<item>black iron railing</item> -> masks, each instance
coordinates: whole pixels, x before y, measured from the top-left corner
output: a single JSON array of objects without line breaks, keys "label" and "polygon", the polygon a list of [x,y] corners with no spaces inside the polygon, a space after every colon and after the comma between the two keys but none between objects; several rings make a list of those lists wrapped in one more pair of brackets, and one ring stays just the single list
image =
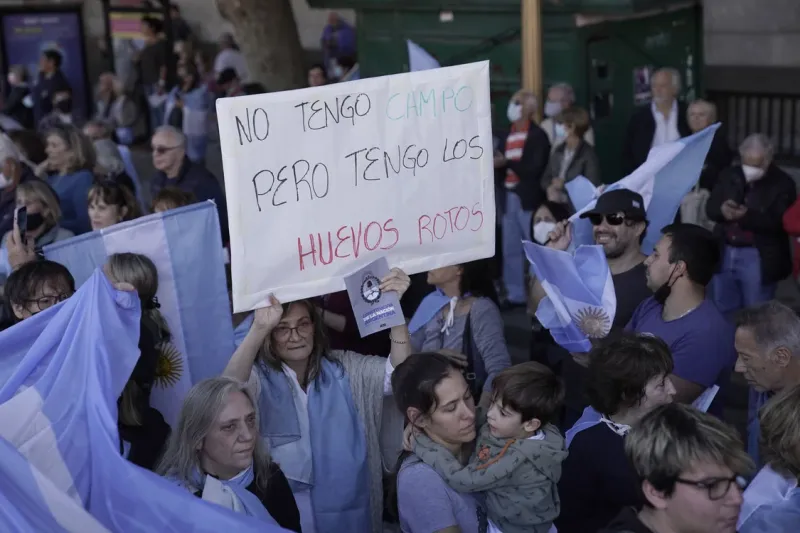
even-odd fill
[{"label": "black iron railing", "polygon": [[745,137],[753,133],[762,133],[770,137],[775,144],[776,150],[776,159],[781,162],[796,164],[800,163],[800,94],[780,94],[709,91],[708,99],[716,104],[719,118],[724,124],[730,146],[736,149]]}]

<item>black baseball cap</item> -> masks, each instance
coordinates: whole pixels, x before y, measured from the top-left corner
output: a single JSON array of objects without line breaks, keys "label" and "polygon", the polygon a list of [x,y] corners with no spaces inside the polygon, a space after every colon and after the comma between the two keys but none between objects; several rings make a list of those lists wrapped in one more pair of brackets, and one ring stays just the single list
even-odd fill
[{"label": "black baseball cap", "polygon": [[628,189],[621,188],[609,191],[602,194],[598,199],[594,208],[580,215],[580,218],[586,218],[593,215],[608,215],[621,212],[628,218],[645,221],[647,217],[643,199],[641,195]]}]

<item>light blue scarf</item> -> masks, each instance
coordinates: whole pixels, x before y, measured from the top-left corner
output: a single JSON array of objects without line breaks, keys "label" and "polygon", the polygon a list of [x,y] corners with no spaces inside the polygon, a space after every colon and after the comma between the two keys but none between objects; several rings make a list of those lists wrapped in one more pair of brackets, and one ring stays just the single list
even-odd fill
[{"label": "light blue scarf", "polygon": [[[354,406],[349,379],[342,367],[323,357],[318,377],[308,385],[308,408],[312,456],[312,472],[311,499],[317,531],[328,533],[369,532],[371,528],[369,477],[365,431]],[[262,387],[259,399],[261,435],[268,439],[271,449],[301,439],[291,383],[285,373],[260,365],[259,371]],[[293,492],[309,489],[308,485],[290,480]]]},{"label": "light blue scarf", "polygon": [[413,316],[408,325],[409,333],[412,334],[421,329],[436,316],[436,314],[449,304],[451,298],[444,294],[440,289],[437,289],[426,296],[422,301]]},{"label": "light blue scarf", "polygon": [[[272,525],[279,525],[269,513],[256,495],[246,489],[254,480],[254,473],[252,464],[246,470],[230,480],[219,480],[219,482],[230,489],[238,499],[241,504],[245,514]],[[205,486],[206,474],[202,474],[198,469],[195,469],[192,474],[191,482],[194,488],[199,488],[201,498]],[[186,486],[182,483],[178,482],[179,485]],[[176,482],[178,481],[173,478],[169,478]]]},{"label": "light blue scarf", "polygon": [[590,406],[587,406],[578,421],[566,432],[565,437],[566,439],[565,443],[568,448],[574,438],[578,433],[601,423],[602,415]]}]

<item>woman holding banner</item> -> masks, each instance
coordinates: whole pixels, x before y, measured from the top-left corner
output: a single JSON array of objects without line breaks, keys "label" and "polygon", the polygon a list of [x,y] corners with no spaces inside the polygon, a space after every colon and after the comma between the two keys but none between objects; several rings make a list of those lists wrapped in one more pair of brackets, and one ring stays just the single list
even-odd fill
[{"label": "woman holding banner", "polygon": [[[397,326],[390,331],[391,351],[388,359],[361,355],[352,352],[328,350],[322,322],[312,302],[303,300],[283,305],[271,296],[271,306],[256,310],[253,326],[227,365],[224,374],[242,381],[250,381],[261,413],[260,432],[289,481],[300,511],[303,533],[382,532],[382,458],[399,451],[403,419],[389,420],[396,410],[383,410],[384,397],[391,394],[390,377],[395,367],[404,361],[411,352],[407,325]],[[395,291],[401,298],[410,285],[409,277],[399,269],[394,270],[380,282],[381,291]],[[391,443],[384,452],[381,447],[382,442]]]}]

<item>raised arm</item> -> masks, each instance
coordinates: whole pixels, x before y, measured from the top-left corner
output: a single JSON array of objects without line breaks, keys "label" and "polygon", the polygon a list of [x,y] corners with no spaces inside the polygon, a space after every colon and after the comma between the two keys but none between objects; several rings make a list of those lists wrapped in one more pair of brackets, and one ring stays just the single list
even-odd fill
[{"label": "raised arm", "polygon": [[[395,368],[400,364],[405,361],[412,351],[407,323],[401,325],[392,327],[390,333],[391,346],[390,357],[391,366]],[[383,291],[395,291],[400,300],[402,297],[410,285],[410,278],[401,270],[397,268],[393,268],[389,275],[388,275],[381,280],[380,289]]]},{"label": "raised arm", "polygon": [[270,296],[270,307],[256,309],[253,324],[245,338],[233,354],[222,375],[247,383],[259,351],[283,315],[283,309],[280,303],[274,296]]}]

